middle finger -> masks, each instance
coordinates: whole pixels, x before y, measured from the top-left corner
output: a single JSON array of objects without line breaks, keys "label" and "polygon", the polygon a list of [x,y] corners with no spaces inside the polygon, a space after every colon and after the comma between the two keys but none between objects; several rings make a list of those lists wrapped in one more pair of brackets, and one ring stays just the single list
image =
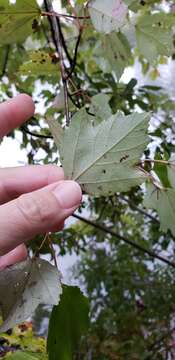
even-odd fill
[{"label": "middle finger", "polygon": [[42,166],[38,165],[30,165],[26,166],[17,168],[0,168],[0,204],[7,202],[16,198],[22,194],[34,191],[38,189],[53,183],[64,179],[64,174],[62,168],[55,165],[46,165]]}]

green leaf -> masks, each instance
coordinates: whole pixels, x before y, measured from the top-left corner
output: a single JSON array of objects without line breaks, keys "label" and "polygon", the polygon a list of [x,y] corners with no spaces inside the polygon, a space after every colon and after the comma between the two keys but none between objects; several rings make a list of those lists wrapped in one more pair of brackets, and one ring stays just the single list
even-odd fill
[{"label": "green leaf", "polygon": [[27,37],[28,35],[32,34],[33,30],[33,22],[38,20],[40,17],[40,10],[37,4],[36,0],[16,0],[16,4],[10,4],[8,0],[1,0],[0,5],[0,44],[11,44],[23,42]]},{"label": "green leaf", "polygon": [[157,189],[153,184],[149,184],[147,187],[147,191],[146,196],[144,200],[144,206],[147,208],[151,208],[155,209],[158,213],[160,220],[161,230],[165,232],[167,232],[168,229],[171,230],[172,234],[175,235],[175,190],[173,189]]},{"label": "green leaf", "polygon": [[96,30],[100,32],[109,33],[115,30],[119,30],[124,24],[126,20],[128,9],[125,3],[121,0],[102,0],[104,1],[98,0],[91,0],[89,3],[88,7],[91,19]]},{"label": "green leaf", "polygon": [[129,43],[125,35],[120,32],[116,33],[117,32],[113,32],[110,34],[106,34],[108,35],[103,36],[102,41],[100,47],[97,51],[98,59],[97,61],[104,71],[111,73],[111,72],[115,72],[118,80],[120,79],[126,66],[128,66],[131,58],[131,52]]},{"label": "green leaf", "polygon": [[170,164],[169,164],[167,169],[168,173],[168,178],[172,187],[175,188],[175,153],[172,153],[170,158],[169,161]]},{"label": "green leaf", "polygon": [[8,355],[4,358],[7,360],[47,360],[47,357],[43,354],[27,353],[29,352],[27,352],[18,351],[10,355]]},{"label": "green leaf", "polygon": [[134,113],[132,115],[126,116],[119,113],[110,117],[96,126],[94,126],[94,117],[87,114],[84,108],[73,117],[70,127],[64,131],[62,145],[60,149],[61,161],[67,178],[77,181],[87,193],[97,196],[104,195],[110,195],[116,192],[125,191],[129,190],[132,186],[136,186],[145,180],[145,174],[134,165],[139,162],[140,157],[148,142],[148,138],[146,134],[149,119],[149,115],[145,113],[140,114]]},{"label": "green leaf", "polygon": [[[153,169],[156,174],[161,182],[163,186],[163,187],[167,188],[171,188],[171,185],[168,176],[168,166],[165,165],[161,163],[156,162],[154,163],[154,167]],[[158,152],[155,157],[155,160],[167,160],[164,154],[164,158],[162,158],[161,154]]]},{"label": "green leaf", "polygon": [[0,332],[4,332],[10,328],[25,321],[32,315],[39,304],[45,304],[54,305],[58,304],[61,291],[60,274],[56,268],[46,261],[41,259],[31,260],[33,259],[28,259],[28,260],[7,268],[0,272],[0,309],[4,322],[0,328]]},{"label": "green leaf", "polygon": [[59,306],[54,306],[52,313],[49,326],[49,331],[47,349],[48,347],[49,360],[73,360],[73,354],[77,349],[82,335],[84,335],[88,329],[89,323],[89,306],[88,299],[83,295],[78,287],[63,286],[63,292]]},{"label": "green leaf", "polygon": [[172,55],[174,50],[173,45],[173,40],[172,31],[170,27],[165,20],[166,19],[165,14],[145,14],[139,18],[136,27],[137,46],[141,54],[153,65],[157,60],[158,56],[163,55],[168,56]]},{"label": "green leaf", "polygon": [[109,96],[105,94],[99,94],[94,96],[93,96],[89,112],[95,115],[95,119],[96,123],[98,123],[108,118],[113,114],[109,105]]},{"label": "green leaf", "polygon": [[48,76],[59,75],[59,67],[57,62],[53,61],[52,55],[44,51],[38,50],[37,51],[31,52],[30,55],[30,60],[20,66],[19,71],[21,75],[27,75],[36,76],[43,75]]},{"label": "green leaf", "polygon": [[124,0],[125,4],[129,7],[129,9],[135,12],[139,10],[140,9],[144,9],[150,5],[155,5],[155,0],[145,0],[141,1],[141,0],[140,1],[136,0]]},{"label": "green leaf", "polygon": [[59,148],[61,145],[63,134],[63,129],[56,119],[52,118],[47,118],[46,120],[49,126],[51,132],[53,136],[56,146]]}]

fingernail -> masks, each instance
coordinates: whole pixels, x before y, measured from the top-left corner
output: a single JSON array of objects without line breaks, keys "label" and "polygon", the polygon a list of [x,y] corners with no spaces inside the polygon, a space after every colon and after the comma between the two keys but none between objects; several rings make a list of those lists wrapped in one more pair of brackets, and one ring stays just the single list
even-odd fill
[{"label": "fingernail", "polygon": [[76,207],[78,207],[80,203],[82,198],[82,194],[80,186],[76,182],[72,181],[65,181],[59,185],[53,190],[54,194],[59,202],[60,206],[64,209],[70,209]]}]

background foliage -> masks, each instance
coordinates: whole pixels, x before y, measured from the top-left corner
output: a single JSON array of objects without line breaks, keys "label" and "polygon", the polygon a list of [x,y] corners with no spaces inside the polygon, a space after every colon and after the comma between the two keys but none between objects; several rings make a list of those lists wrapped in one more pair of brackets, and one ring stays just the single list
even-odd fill
[{"label": "background foliage", "polygon": [[[136,187],[129,191],[112,196],[96,198],[85,196],[76,222],[62,232],[51,236],[52,242],[59,250],[59,256],[75,252],[79,257],[79,261],[74,270],[74,276],[90,298],[90,325],[88,334],[83,337],[73,356],[69,354],[67,358],[59,357],[60,360],[65,359],[100,360],[173,359],[175,355],[174,350],[175,321],[174,316],[174,274],[175,270],[174,259],[175,246],[173,233],[169,230],[165,233],[161,230],[157,211],[145,209],[143,201],[145,188]],[[91,1],[88,10],[86,1],[78,0],[74,2],[62,0],[62,13],[74,17],[57,16],[57,23],[60,33],[64,61],[69,75],[66,83],[68,94],[69,111],[72,115],[85,104],[88,111],[92,111],[91,99],[94,95],[103,94],[110,100],[99,104],[106,117],[110,107],[113,113],[121,110],[126,116],[136,110],[151,112],[150,143],[144,154],[146,159],[169,160],[175,151],[174,99],[167,90],[157,85],[160,74],[160,66],[174,60],[174,1],[162,1],[146,0],[142,1],[128,0],[117,2],[121,11],[120,21],[126,20],[125,25],[114,19],[111,26],[107,19],[103,19],[97,22],[99,1]],[[2,101],[18,93],[24,92],[33,96],[37,107],[36,115],[25,125],[8,136],[14,137],[22,135],[21,148],[28,150],[28,163],[57,163],[59,156],[46,121],[47,116],[55,118],[60,125],[65,123],[63,87],[60,69],[60,53],[51,18],[47,16],[49,2],[45,1],[38,9],[34,0],[17,0],[14,14],[8,0],[1,0],[0,9],[0,97]],[[6,354],[7,359],[39,359],[41,354],[45,354],[45,342],[25,333],[22,337],[15,329],[12,335],[2,335],[0,350],[3,358]],[[124,71],[127,76],[127,66],[134,66],[135,62],[149,80],[141,86],[134,77],[123,83],[121,76]],[[167,168],[159,163],[151,164],[147,162],[144,170],[154,170],[164,187],[171,188]],[[34,253],[43,239],[38,237],[29,246]],[[50,245],[46,243],[40,250],[41,254],[50,254]],[[18,349],[28,353],[15,352],[12,356],[8,351]],[[166,261],[158,261],[158,256],[164,257]],[[107,5],[104,9],[104,18],[107,10]],[[4,6],[7,14],[2,14]]]}]

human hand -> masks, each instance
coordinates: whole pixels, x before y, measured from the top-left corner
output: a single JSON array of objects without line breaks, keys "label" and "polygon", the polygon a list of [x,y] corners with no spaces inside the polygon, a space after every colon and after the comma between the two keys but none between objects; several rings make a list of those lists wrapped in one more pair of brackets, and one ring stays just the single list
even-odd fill
[{"label": "human hand", "polygon": [[[73,181],[65,181],[62,169],[56,166],[48,165],[44,166],[28,166],[16,168],[0,168],[0,263],[0,270],[7,266],[23,260],[27,257],[27,251],[24,243],[38,234],[57,231],[63,227],[65,219],[74,212],[80,204],[82,196],[81,190],[78,184]],[[0,139],[14,128],[21,125],[25,121],[29,119],[34,113],[34,104],[31,98],[27,95],[21,94],[15,98],[0,105]]]}]

